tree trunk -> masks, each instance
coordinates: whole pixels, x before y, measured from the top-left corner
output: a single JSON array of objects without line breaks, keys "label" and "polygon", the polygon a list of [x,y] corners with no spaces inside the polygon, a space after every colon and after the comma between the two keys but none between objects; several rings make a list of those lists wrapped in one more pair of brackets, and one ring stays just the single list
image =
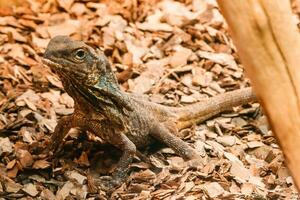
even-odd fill
[{"label": "tree trunk", "polygon": [[260,101],[269,120],[272,129],[280,145],[285,156],[286,163],[291,172],[298,189],[300,185],[300,106],[299,102],[300,92],[300,42],[299,33],[293,17],[289,0],[222,0],[218,0],[219,5],[223,14],[229,25],[230,32],[238,51],[239,55],[256,93]]}]

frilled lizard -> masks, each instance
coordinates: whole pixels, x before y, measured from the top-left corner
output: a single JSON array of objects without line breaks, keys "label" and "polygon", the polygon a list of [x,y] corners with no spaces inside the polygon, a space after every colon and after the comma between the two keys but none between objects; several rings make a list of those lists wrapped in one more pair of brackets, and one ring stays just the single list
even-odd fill
[{"label": "frilled lizard", "polygon": [[78,127],[91,132],[98,136],[103,140],[122,150],[123,153],[110,179],[106,179],[102,184],[108,188],[116,187],[125,180],[127,175],[127,170],[138,148],[146,146],[154,139],[164,143],[185,159],[201,159],[195,150],[177,136],[178,130],[188,127],[196,123],[202,122],[224,111],[229,110],[233,107],[257,100],[251,88],[240,89],[215,96],[198,103],[182,107],[171,107],[165,106],[148,101],[138,96],[122,91],[120,88],[110,65],[104,54],[80,41],[74,41],[66,36],[55,36],[50,42],[44,54],[43,62],[54,70],[59,76],[63,84],[65,91],[75,100],[74,113],[68,116],[65,116],[60,119],[52,135],[49,149],[54,152],[72,127]]}]

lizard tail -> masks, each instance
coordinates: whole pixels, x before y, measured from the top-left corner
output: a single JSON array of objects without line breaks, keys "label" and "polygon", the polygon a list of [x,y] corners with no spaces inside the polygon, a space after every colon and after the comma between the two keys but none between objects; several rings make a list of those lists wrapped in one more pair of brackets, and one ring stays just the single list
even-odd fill
[{"label": "lizard tail", "polygon": [[233,107],[245,104],[257,100],[257,98],[252,89],[253,88],[247,87],[249,88],[245,88],[229,92],[215,96],[201,102],[182,107],[183,108],[177,108],[175,111],[178,117],[178,121],[177,126],[178,129],[182,129],[190,126],[197,123],[200,123],[222,112],[229,110]]}]

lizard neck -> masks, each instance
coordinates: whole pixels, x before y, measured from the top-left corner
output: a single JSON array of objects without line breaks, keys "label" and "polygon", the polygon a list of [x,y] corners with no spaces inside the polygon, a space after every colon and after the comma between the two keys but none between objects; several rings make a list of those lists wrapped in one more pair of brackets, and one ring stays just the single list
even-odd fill
[{"label": "lizard neck", "polygon": [[73,84],[71,80],[66,79],[62,79],[63,88],[64,88],[67,93],[71,96],[74,101],[74,106],[75,110],[81,109],[80,110],[85,112],[89,112],[90,109],[86,109],[88,108],[92,108],[92,104],[88,101],[87,100],[81,93],[78,89],[75,84]]},{"label": "lizard neck", "polygon": [[71,79],[62,79],[64,87],[67,93],[74,99],[76,107],[88,114],[90,110],[95,111],[100,114],[107,118],[111,125],[122,130],[127,129],[129,111],[132,111],[132,106],[131,101],[128,95],[120,89],[114,76],[108,76],[101,76],[95,84],[90,86],[86,86],[75,80]]}]

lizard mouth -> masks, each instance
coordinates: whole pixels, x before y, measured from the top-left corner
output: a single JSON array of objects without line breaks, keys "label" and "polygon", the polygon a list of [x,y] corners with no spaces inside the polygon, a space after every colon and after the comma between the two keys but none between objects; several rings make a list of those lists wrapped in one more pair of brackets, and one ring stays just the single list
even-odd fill
[{"label": "lizard mouth", "polygon": [[51,59],[42,58],[42,61],[45,65],[50,66],[50,67],[55,69],[63,67],[61,65],[50,60]]}]

